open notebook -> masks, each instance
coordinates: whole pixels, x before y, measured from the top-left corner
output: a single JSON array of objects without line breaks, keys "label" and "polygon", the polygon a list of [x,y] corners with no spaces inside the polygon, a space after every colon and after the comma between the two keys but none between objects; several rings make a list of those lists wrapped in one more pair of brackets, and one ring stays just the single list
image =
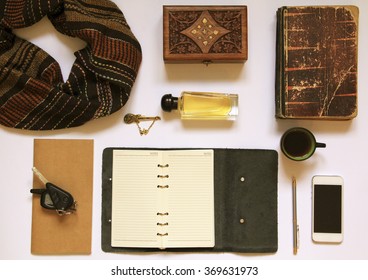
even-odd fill
[{"label": "open notebook", "polygon": [[161,149],[155,148],[110,147],[103,150],[102,161],[101,247],[104,252],[120,252],[125,253],[148,252],[166,251],[175,252],[230,252],[253,253],[273,253],[277,251],[278,245],[277,181],[278,169],[278,153],[273,150],[209,148],[210,149],[192,148]]},{"label": "open notebook", "polygon": [[118,149],[113,151],[112,158],[113,163],[112,174],[112,207],[111,230],[111,247],[171,248],[193,247],[215,247],[214,196],[214,150],[158,150]]}]

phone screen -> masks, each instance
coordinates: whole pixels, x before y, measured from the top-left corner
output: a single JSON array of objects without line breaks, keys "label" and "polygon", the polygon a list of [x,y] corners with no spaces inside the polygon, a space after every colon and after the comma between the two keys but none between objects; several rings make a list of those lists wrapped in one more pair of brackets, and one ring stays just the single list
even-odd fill
[{"label": "phone screen", "polygon": [[321,233],[342,233],[342,185],[322,185],[316,184],[314,187],[314,232]]}]

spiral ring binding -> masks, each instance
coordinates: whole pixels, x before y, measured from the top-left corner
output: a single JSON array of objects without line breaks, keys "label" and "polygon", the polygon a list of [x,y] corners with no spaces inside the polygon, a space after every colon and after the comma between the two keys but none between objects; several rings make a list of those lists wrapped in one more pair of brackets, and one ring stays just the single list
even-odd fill
[{"label": "spiral ring binding", "polygon": [[[170,188],[169,187],[169,185],[157,185],[157,188],[164,189]],[[160,168],[165,168],[169,167],[169,164],[158,164],[157,166]],[[164,213],[158,212],[157,215],[160,216],[167,216],[170,214],[167,212],[162,212]],[[157,226],[167,226],[169,225],[168,222],[163,223],[157,222]],[[161,174],[157,175],[158,178],[169,178],[169,175],[159,175]],[[162,236],[160,237],[167,236],[168,236],[168,233],[157,233],[157,236]]]},{"label": "spiral ring binding", "polygon": [[164,213],[158,212],[157,215],[160,216],[167,216],[170,214],[167,212],[162,212]]}]

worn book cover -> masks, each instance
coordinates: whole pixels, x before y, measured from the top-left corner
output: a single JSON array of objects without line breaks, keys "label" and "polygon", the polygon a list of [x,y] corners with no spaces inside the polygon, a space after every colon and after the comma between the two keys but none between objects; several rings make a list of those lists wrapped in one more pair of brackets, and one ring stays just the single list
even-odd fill
[{"label": "worn book cover", "polygon": [[301,7],[281,7],[277,13],[277,44],[276,67],[276,117],[281,118],[312,119],[331,119],[342,120],[355,118],[357,114],[357,71],[358,39],[358,22],[359,12],[356,6],[303,6]]}]

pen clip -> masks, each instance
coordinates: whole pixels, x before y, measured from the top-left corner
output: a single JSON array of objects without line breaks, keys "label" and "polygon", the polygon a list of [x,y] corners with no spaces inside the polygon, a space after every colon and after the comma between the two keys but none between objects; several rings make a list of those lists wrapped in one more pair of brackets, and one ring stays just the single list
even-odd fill
[{"label": "pen clip", "polygon": [[297,225],[297,242],[296,246],[297,244],[297,249],[299,249],[300,245],[300,240],[299,229],[299,225]]}]

